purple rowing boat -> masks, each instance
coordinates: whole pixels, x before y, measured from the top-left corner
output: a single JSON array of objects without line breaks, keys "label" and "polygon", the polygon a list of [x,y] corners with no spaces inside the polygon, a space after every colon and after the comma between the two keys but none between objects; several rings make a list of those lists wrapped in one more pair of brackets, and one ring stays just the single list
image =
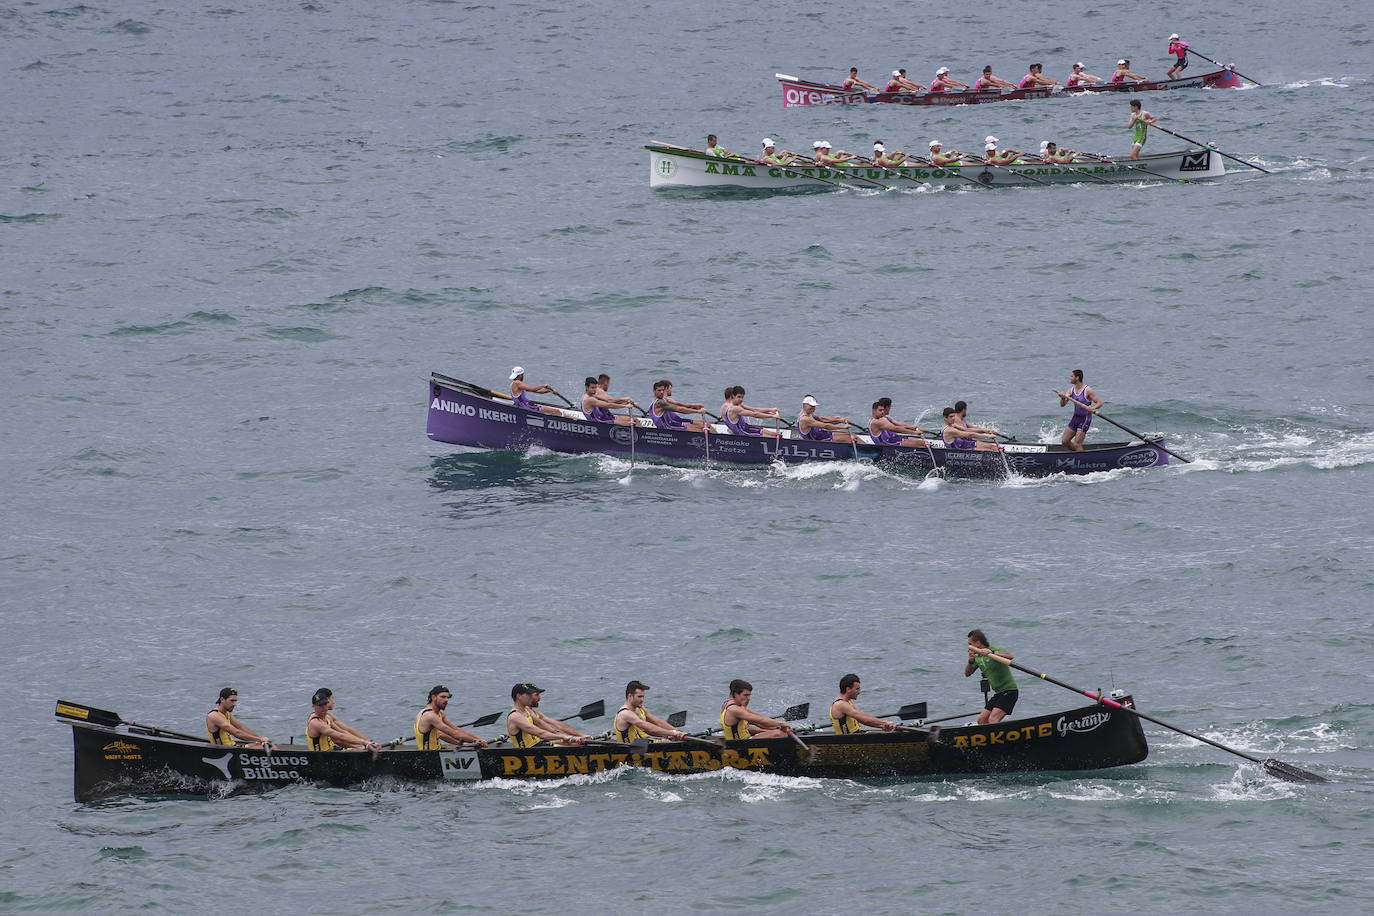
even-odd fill
[{"label": "purple rowing boat", "polygon": [[779,460],[786,462],[869,460],[902,472],[922,474],[938,468],[947,475],[964,477],[1047,476],[1055,474],[1085,474],[1120,469],[1165,466],[1169,461],[1162,438],[1086,445],[1082,451],[1072,451],[1060,445],[1008,443],[999,451],[977,451],[948,448],[937,438],[922,446],[878,445],[862,434],[855,443],[821,442],[801,438],[794,430],[765,431],[764,436],[735,436],[716,423],[708,433],[658,428],[645,418],[633,426],[588,421],[578,412],[554,408],[554,413],[516,407],[492,390],[434,372],[428,384],[427,436],[433,441],[482,449],[507,450],[541,447],[564,453],[593,453],[677,460],[765,466]]}]

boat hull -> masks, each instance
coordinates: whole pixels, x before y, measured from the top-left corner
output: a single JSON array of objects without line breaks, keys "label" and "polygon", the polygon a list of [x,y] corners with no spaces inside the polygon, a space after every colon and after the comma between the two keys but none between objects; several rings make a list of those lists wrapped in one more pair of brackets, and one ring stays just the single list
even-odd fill
[{"label": "boat hull", "polygon": [[194,794],[262,791],[303,783],[346,787],[384,778],[434,782],[468,782],[485,779],[546,779],[631,767],[687,775],[734,769],[781,775],[826,778],[905,778],[960,774],[1094,770],[1139,763],[1148,757],[1148,745],[1136,715],[1094,704],[1065,712],[980,726],[843,735],[802,734],[804,741],[815,750],[814,758],[788,738],[729,742],[719,751],[687,742],[656,742],[643,752],[607,746],[514,748],[506,745],[477,750],[312,751],[297,745],[276,747],[270,752],[142,733],[137,726],[111,727],[72,722],[74,750],[74,796],[80,803],[124,795]]},{"label": "boat hull", "polygon": [[848,90],[838,86],[776,76],[782,88],[783,108],[838,104],[884,103],[909,106],[960,105],[1043,99],[1054,97],[1104,93],[1127,93],[1199,88],[1240,88],[1245,82],[1228,68],[1175,80],[1150,80],[1142,82],[1094,84],[1070,87],[1041,87],[1030,89],[955,90],[942,92],[884,92],[870,93]]},{"label": "boat hull", "polygon": [[476,448],[506,450],[540,447],[567,453],[597,453],[628,457],[633,447],[635,457],[721,464],[766,465],[779,460],[790,463],[822,461],[872,460],[899,472],[922,475],[938,467],[950,476],[1003,478],[1010,471],[1018,476],[1041,477],[1056,474],[1079,474],[1168,465],[1163,439],[1141,442],[1092,444],[1077,452],[1057,445],[1007,444],[1002,452],[953,449],[934,439],[929,447],[873,445],[865,436],[857,443],[815,442],[782,429],[782,435],[747,436],[662,429],[613,425],[531,411],[473,393],[461,382],[436,373],[429,381],[427,435],[433,441]]},{"label": "boat hull", "polygon": [[719,159],[699,152],[648,143],[650,188],[740,188],[783,191],[835,189],[836,185],[853,188],[911,188],[921,185],[966,187],[973,185],[991,188],[1041,186],[1045,184],[1063,184],[1213,179],[1226,175],[1224,158],[1211,149],[1197,149],[1143,156],[1138,161],[1119,156],[1103,161],[1056,165],[1040,163],[996,167],[977,164],[943,167],[919,166],[830,168],[812,165],[774,166],[755,162]]}]

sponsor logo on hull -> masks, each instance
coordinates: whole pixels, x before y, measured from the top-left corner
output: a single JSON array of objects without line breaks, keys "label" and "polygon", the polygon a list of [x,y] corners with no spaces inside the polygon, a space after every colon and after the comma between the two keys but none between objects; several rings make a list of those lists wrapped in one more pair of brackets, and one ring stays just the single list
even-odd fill
[{"label": "sponsor logo on hull", "polygon": [[439,757],[442,775],[445,780],[473,780],[481,778],[481,772],[476,751],[469,750],[440,751]]},{"label": "sponsor logo on hull", "polygon": [[738,750],[727,748],[717,753],[702,750],[635,753],[579,753],[564,755],[503,754],[501,758],[501,773],[507,776],[560,776],[596,773],[626,765],[645,767],[665,772],[694,772],[719,770],[724,768],[749,769],[770,766],[773,762],[767,747]]},{"label": "sponsor logo on hull", "polygon": [[1118,460],[1118,466],[1125,468],[1140,468],[1154,466],[1159,461],[1159,453],[1153,448],[1146,447],[1132,450],[1123,454]]}]

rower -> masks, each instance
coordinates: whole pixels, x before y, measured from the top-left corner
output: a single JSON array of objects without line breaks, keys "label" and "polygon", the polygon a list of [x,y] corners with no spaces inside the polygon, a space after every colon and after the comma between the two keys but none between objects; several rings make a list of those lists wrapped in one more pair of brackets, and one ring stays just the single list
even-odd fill
[{"label": "rower", "polygon": [[1012,653],[1000,647],[990,646],[986,637],[981,629],[972,629],[968,635],[968,659],[964,672],[965,678],[980,670],[988,681],[992,692],[985,702],[985,707],[978,718],[978,724],[982,725],[999,722],[1012,712],[1019,697],[1017,685],[1010,672],[1010,666],[993,658],[997,656],[1009,661],[1014,658]]},{"label": "rower", "polygon": [[[649,410],[649,419],[659,428],[699,432],[703,430],[706,422],[704,404],[679,402],[672,398],[673,383],[667,379],[662,379],[655,383],[653,391],[654,397]],[[703,414],[701,420],[689,421],[679,415],[676,410]]]},{"label": "rower", "polygon": [[215,745],[236,746],[236,739],[244,742],[246,747],[271,749],[271,742],[245,726],[232,714],[238,701],[238,691],[231,687],[221,688],[216,706],[206,714],[206,727],[210,743]]},{"label": "rower", "polygon": [[1074,412],[1061,438],[1061,444],[1073,451],[1083,451],[1083,439],[1091,425],[1093,414],[1104,404],[1089,385],[1084,384],[1084,375],[1082,369],[1074,369],[1071,373],[1071,387],[1067,393],[1052,389],[1059,397],[1061,407],[1074,402]]},{"label": "rower", "polygon": [[892,77],[886,86],[885,91],[890,93],[905,92],[919,92],[923,88],[906,78],[906,71],[903,67],[899,69],[892,71]]},{"label": "rower", "polygon": [[995,436],[960,426],[955,408],[945,407],[942,413],[944,421],[941,436],[946,445],[953,449],[964,450],[1001,450],[992,440]]},{"label": "rower", "polygon": [[718,142],[718,138],[713,134],[707,135],[707,152],[714,157],[731,159],[739,157],[720,146]]},{"label": "rower", "polygon": [[644,705],[644,696],[649,687],[637,680],[632,680],[625,687],[625,704],[617,713],[611,725],[614,739],[623,743],[630,743],[642,738],[651,738],[656,737],[679,741],[685,737],[685,733],[649,712]]},{"label": "rower", "polygon": [[960,400],[955,402],[953,409],[959,426],[963,429],[991,435],[995,437],[998,432],[993,428],[989,428],[974,426],[968,423],[967,417],[968,406],[966,401]]},{"label": "rower", "polygon": [[1142,108],[1141,102],[1133,99],[1130,103],[1131,112],[1128,126],[1132,131],[1132,146],[1130,158],[1137,161],[1140,157],[1140,151],[1146,141],[1148,126],[1155,123],[1157,119],[1150,113]]},{"label": "rower", "polygon": [[[418,749],[423,750],[451,749],[460,743],[474,744],[478,747],[487,747],[486,740],[452,723],[448,718],[445,711],[452,694],[448,688],[438,684],[429,692],[427,705],[417,713],[414,729]],[[443,745],[444,741],[450,742],[448,746]]]},{"label": "rower", "polygon": [[581,400],[581,408],[585,418],[593,422],[627,425],[632,422],[629,416],[618,416],[610,412],[614,409],[638,405],[631,398],[615,398],[607,395],[595,377],[587,376],[584,381],[584,394]]},{"label": "rower", "polygon": [[313,710],[306,727],[308,749],[316,751],[345,750],[377,750],[379,745],[334,717],[331,713],[335,705],[332,689],[319,688],[312,697]]},{"label": "rower", "polygon": [[885,168],[891,168],[899,166],[909,158],[905,151],[895,150],[889,153],[886,149],[881,139],[874,142],[872,162],[876,165]]},{"label": "rower", "polygon": [[1188,67],[1188,43],[1182,40],[1177,32],[1169,36],[1168,53],[1176,56],[1176,60],[1167,72],[1168,79],[1173,80],[1182,78],[1182,71]]},{"label": "rower", "polygon": [[850,154],[842,150],[837,150],[832,155],[830,142],[823,140],[818,140],[813,143],[813,158],[820,165],[831,167],[844,166],[858,158],[856,154]]},{"label": "rower", "polygon": [[790,165],[798,158],[798,154],[788,151],[777,152],[772,138],[764,138],[762,142],[763,150],[763,161],[768,164],[784,166]]},{"label": "rower", "polygon": [[929,143],[929,158],[932,165],[937,166],[944,166],[957,165],[962,158],[962,154],[955,150],[947,154],[942,152],[942,143],[938,140],[931,140]]},{"label": "rower", "polygon": [[851,67],[848,75],[841,84],[841,88],[845,90],[852,90],[856,87],[861,87],[870,91],[878,92],[877,87],[858,78],[858,67]]},{"label": "rower", "polygon": [[862,724],[887,731],[894,731],[898,726],[886,720],[872,716],[861,711],[856,705],[856,701],[862,690],[859,675],[850,673],[843,676],[839,683],[839,695],[832,703],[828,714],[835,734],[850,734],[862,732]]},{"label": "rower", "polygon": [[929,86],[929,92],[936,92],[949,91],[957,87],[967,90],[970,86],[954,79],[949,76],[949,68],[942,66],[936,72],[935,77]]},{"label": "rower", "polygon": [[1111,78],[1110,83],[1117,84],[1125,82],[1128,79],[1132,79],[1138,82],[1142,82],[1147,79],[1143,76],[1135,73],[1130,70],[1130,62],[1126,59],[1119,59],[1117,63],[1117,70]]},{"label": "rower", "polygon": [[1071,74],[1066,82],[1066,86],[1073,87],[1090,83],[1098,83],[1102,82],[1102,78],[1085,72],[1083,62],[1078,62],[1073,65]]},{"label": "rower", "polygon": [[550,718],[538,710],[542,689],[531,683],[526,682],[513,685],[511,692],[514,707],[507,715],[507,732],[516,748],[528,748],[552,743],[565,744],[583,744],[589,736],[567,724]]},{"label": "rower", "polygon": [[1060,164],[1072,162],[1076,155],[1076,151],[1069,149],[1060,149],[1054,141],[1048,140],[1041,142],[1039,158],[1048,163],[1056,163]]},{"label": "rower", "polygon": [[729,699],[723,702],[720,718],[726,740],[747,740],[751,738],[768,738],[783,737],[793,734],[793,729],[786,723],[760,714],[748,708],[753,689],[750,683],[741,679],[734,679],[729,684]]},{"label": "rower", "polygon": [[997,146],[999,139],[989,134],[985,139],[985,152],[984,161],[989,164],[1006,166],[1017,163],[1020,152],[1009,148],[1004,148],[999,152]]},{"label": "rower", "polygon": [[975,83],[973,87],[975,90],[1006,89],[1015,89],[1016,87],[1011,83],[993,75],[993,69],[991,65],[987,65],[983,69],[982,75]]},{"label": "rower", "polygon": [[519,365],[512,368],[509,378],[511,382],[510,391],[513,405],[537,412],[559,413],[556,408],[546,408],[531,401],[528,396],[527,392],[544,394],[553,392],[553,387],[547,383],[536,386],[527,385],[524,381],[525,369]]},{"label": "rower", "polygon": [[1028,67],[1028,72],[1021,80],[1018,88],[1025,89],[1041,86],[1058,86],[1063,84],[1043,75],[1043,65],[1039,63],[1033,63]]},{"label": "rower", "polygon": [[848,432],[850,421],[847,417],[823,416],[815,413],[818,402],[813,396],[808,395],[803,398],[801,411],[797,419],[797,428],[803,438],[814,441],[832,441],[844,443],[852,442],[852,434]]},{"label": "rower", "polygon": [[873,403],[871,409],[871,419],[867,428],[875,445],[897,445],[914,446],[924,444],[923,435],[925,430],[918,426],[892,420],[888,415],[891,407],[880,400]]},{"label": "rower", "polygon": [[742,402],[747,391],[741,386],[735,385],[724,390],[725,399],[720,411],[721,418],[730,431],[736,435],[759,436],[763,435],[763,430],[743,418],[748,417],[763,419],[780,417],[780,410],[776,408],[754,408],[746,405]]}]

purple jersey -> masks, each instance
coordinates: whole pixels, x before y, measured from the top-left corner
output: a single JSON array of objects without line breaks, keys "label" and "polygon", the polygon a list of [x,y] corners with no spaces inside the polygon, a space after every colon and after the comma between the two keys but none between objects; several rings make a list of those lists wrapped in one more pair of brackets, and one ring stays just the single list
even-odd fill
[{"label": "purple jersey", "polygon": [[742,414],[736,421],[732,422],[730,418],[729,407],[725,406],[722,411],[721,417],[724,422],[732,433],[739,435],[754,436],[758,436],[762,434],[762,429],[747,422]]},{"label": "purple jersey", "polygon": [[900,445],[903,437],[898,433],[889,429],[885,429],[880,432],[873,432],[873,421],[870,420],[869,431],[874,443],[882,445]]},{"label": "purple jersey", "polygon": [[1087,385],[1081,391],[1076,393],[1071,389],[1069,399],[1075,403],[1074,412],[1068,424],[1070,429],[1087,431],[1090,427],[1093,414],[1086,409],[1086,405],[1090,403],[1087,393]]},{"label": "purple jersey", "polygon": [[532,402],[528,397],[523,389],[512,397],[513,405],[519,407],[538,412],[541,408]]},{"label": "purple jersey", "polygon": [[586,419],[594,422],[609,423],[615,423],[615,417],[609,409],[598,405],[592,406],[590,410],[588,408],[588,396],[584,396],[581,403],[583,412]]},{"label": "purple jersey", "polygon": [[[651,407],[649,414],[651,420],[656,427],[668,429],[684,429],[687,425],[687,421],[679,415],[669,409],[660,402],[656,402]],[[657,409],[662,405],[662,414],[657,413]]]},{"label": "purple jersey", "polygon": [[[833,434],[831,430],[825,429],[817,425],[813,425],[808,431],[802,433],[803,438],[814,441],[829,441],[833,440]],[[800,430],[801,424],[801,418],[799,415],[798,420],[798,427]]]},{"label": "purple jersey", "polygon": [[952,424],[944,427],[942,431],[942,437],[951,448],[966,450],[971,450],[976,449],[976,441],[972,438],[956,436],[950,440],[949,435],[952,431],[956,433],[961,428]]}]

